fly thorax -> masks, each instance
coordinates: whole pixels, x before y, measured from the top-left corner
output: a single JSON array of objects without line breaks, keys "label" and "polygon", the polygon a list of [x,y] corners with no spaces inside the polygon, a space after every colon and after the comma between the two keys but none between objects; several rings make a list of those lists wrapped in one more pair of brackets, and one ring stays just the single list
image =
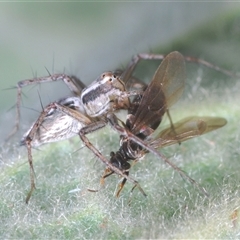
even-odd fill
[{"label": "fly thorax", "polygon": [[126,93],[125,86],[121,79],[114,74],[110,72],[105,72],[96,80],[88,87],[83,90],[81,97],[82,103],[88,116],[93,117],[101,116],[109,112],[114,111],[118,109],[128,108],[129,102],[128,96]]}]

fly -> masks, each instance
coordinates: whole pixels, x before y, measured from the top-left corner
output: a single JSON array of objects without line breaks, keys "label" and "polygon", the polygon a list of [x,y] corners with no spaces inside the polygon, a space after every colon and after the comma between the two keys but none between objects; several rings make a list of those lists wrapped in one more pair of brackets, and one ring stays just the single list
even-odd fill
[{"label": "fly", "polygon": [[[197,117],[195,116],[186,118],[174,124],[170,121],[170,126],[162,131],[157,136],[153,136],[153,134],[160,124],[163,116],[168,110],[181,96],[184,88],[185,70],[184,59],[180,53],[176,52],[172,52],[164,59],[159,67],[156,71],[151,82],[143,93],[143,94],[136,96],[132,102],[132,106],[129,108],[126,122],[122,128],[117,121],[113,120],[113,124],[121,135],[120,138],[120,148],[116,153],[112,152],[111,153],[110,163],[122,171],[128,176],[131,166],[129,162],[136,161],[145,156],[146,153],[151,152],[161,158],[178,172],[192,183],[196,185],[206,194],[206,192],[195,180],[190,177],[182,170],[175,165],[161,153],[155,150],[177,143],[180,143],[187,140],[204,134],[224,126],[227,122],[224,118],[216,117]],[[116,196],[118,197],[127,180],[126,176],[119,185]],[[102,184],[104,179],[114,173],[110,168],[106,168],[105,172],[102,177]]]}]

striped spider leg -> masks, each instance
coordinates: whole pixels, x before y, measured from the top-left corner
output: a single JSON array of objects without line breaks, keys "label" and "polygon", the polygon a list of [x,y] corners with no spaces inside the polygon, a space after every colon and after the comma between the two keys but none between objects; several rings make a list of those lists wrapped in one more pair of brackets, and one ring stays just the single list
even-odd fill
[{"label": "striped spider leg", "polygon": [[28,79],[21,81],[18,82],[16,87],[17,89],[16,113],[16,115],[15,124],[11,132],[7,137],[7,140],[13,136],[19,129],[20,119],[20,109],[22,92],[22,88],[26,86],[40,84],[48,82],[52,82],[63,81],[67,86],[73,94],[75,96],[80,96],[81,93],[83,88],[85,87],[84,83],[74,76],[69,76],[65,74],[55,74],[44,77],[41,77],[32,79]]}]

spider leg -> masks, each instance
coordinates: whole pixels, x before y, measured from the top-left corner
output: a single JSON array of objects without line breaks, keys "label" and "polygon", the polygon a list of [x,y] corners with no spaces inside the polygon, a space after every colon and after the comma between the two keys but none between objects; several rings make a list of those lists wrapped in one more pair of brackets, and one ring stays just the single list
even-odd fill
[{"label": "spider leg", "polygon": [[[161,54],[141,53],[140,54],[134,55],[131,60],[128,64],[125,70],[122,74],[122,78],[125,83],[130,79],[133,72],[140,60],[162,60],[167,56],[163,54]],[[185,61],[203,65],[204,66],[208,68],[214,69],[214,70],[222,73],[229,77],[238,78],[240,77],[240,73],[235,73],[220,67],[202,59],[197,58],[189,56],[183,56]]]},{"label": "spider leg", "polygon": [[26,203],[28,203],[34,189],[35,189],[34,174],[33,160],[32,153],[31,148],[32,150],[32,142],[33,142],[36,135],[40,128],[43,127],[42,124],[49,113],[50,112],[54,110],[64,113],[72,118],[77,120],[83,124],[81,125],[86,125],[91,123],[91,120],[81,113],[75,110],[65,106],[63,106],[56,102],[49,104],[46,108],[45,107],[37,120],[33,125],[25,137],[23,141],[27,148],[28,152],[28,160],[30,168],[30,181],[31,183],[29,192],[26,199]]},{"label": "spider leg", "polygon": [[[79,136],[86,146],[88,148],[105,164],[110,170],[121,176],[130,182],[131,182],[138,187],[141,192],[145,197],[146,195],[145,193],[138,182],[132,178],[127,175],[122,171],[118,168],[109,162],[109,160],[100,153],[98,149],[96,149],[86,136],[87,133],[92,132],[91,126],[87,126],[87,127],[82,128],[79,133]],[[99,126],[99,128],[100,128],[104,126]],[[97,128],[96,125],[94,130]],[[104,123],[107,124],[107,122]]]},{"label": "spider leg", "polygon": [[11,133],[7,136],[6,141],[10,138],[17,132],[19,128],[20,116],[20,108],[21,102],[22,88],[26,86],[43,83],[50,82],[63,81],[68,87],[72,93],[76,96],[80,96],[82,90],[85,86],[80,80],[73,76],[69,76],[64,74],[55,74],[44,77],[41,77],[32,79],[28,79],[21,81],[18,82],[16,87],[17,89],[17,93],[16,112],[16,117],[15,124]]}]

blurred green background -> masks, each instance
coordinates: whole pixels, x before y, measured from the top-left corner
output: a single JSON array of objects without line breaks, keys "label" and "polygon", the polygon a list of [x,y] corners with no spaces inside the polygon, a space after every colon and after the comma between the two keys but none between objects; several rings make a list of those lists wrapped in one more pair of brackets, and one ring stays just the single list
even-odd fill
[{"label": "blurred green background", "polygon": [[[135,53],[156,51],[156,47],[161,47],[158,52],[168,53],[173,50],[181,50],[180,46],[171,45],[174,40],[184,37],[189,31],[197,28],[201,24],[218,16],[223,20],[225,12],[239,8],[239,3],[203,3],[191,2],[159,3],[128,2],[122,3],[118,2],[70,3],[57,2],[41,3],[26,2],[22,3],[0,3],[0,30],[1,34],[0,49],[0,89],[5,89],[16,85],[18,81],[31,78],[35,76],[45,76],[49,73],[61,73],[74,74],[87,84],[93,81],[98,75],[107,70],[113,70],[127,63]],[[224,58],[236,53],[234,48],[230,55],[224,46],[211,46],[211,52],[207,45],[205,51],[192,48],[193,42],[192,35],[188,36],[189,40],[188,44],[189,48],[188,54],[202,57],[218,64],[222,64],[212,57],[217,50],[219,58]],[[67,88],[59,83],[47,87],[43,86],[40,95],[43,100],[44,105],[67,94]],[[11,121],[11,115],[7,117],[5,112],[15,104],[16,90],[5,90],[1,91],[0,112],[4,114],[5,119],[1,119],[1,127],[5,121]],[[29,99],[22,114],[23,123],[35,112],[25,108],[39,109],[40,103],[37,93],[30,88],[27,95]],[[3,127],[8,131],[10,126]],[[181,51],[186,53],[186,48]],[[216,28],[220,27],[216,22]],[[232,44],[228,40],[227,44]]]},{"label": "blurred green background", "polygon": [[[0,212],[2,223],[0,229],[0,238],[39,238],[85,239],[89,238],[120,239],[147,238],[240,238],[238,218],[234,221],[234,212],[238,217],[239,200],[239,152],[239,109],[239,78],[230,78],[195,64],[187,64],[186,90],[182,99],[172,111],[172,117],[176,119],[191,115],[208,115],[225,117],[228,121],[228,125],[222,129],[198,139],[163,150],[165,154],[203,185],[210,193],[211,197],[207,200],[195,189],[149,153],[145,160],[135,166],[131,173],[133,178],[138,180],[149,196],[145,199],[138,191],[134,191],[132,205],[128,206],[129,192],[132,186],[128,183],[119,199],[114,199],[113,192],[118,180],[116,176],[107,178],[107,187],[97,194],[88,193],[84,191],[87,187],[97,188],[101,172],[104,168],[87,149],[74,153],[79,147],[79,139],[45,146],[41,151],[34,151],[34,161],[37,180],[37,188],[28,206],[23,202],[29,187],[29,171],[27,161],[26,150],[17,146],[20,136],[29,126],[41,110],[38,92],[44,105],[70,93],[62,83],[47,84],[38,88],[25,88],[24,107],[22,108],[21,129],[17,136],[6,143],[2,143],[0,157],[2,169],[0,176],[1,188]],[[17,81],[38,76],[46,76],[48,72],[74,74],[86,83],[90,83],[102,72],[124,66],[134,54],[145,52],[168,53],[176,49],[184,54],[199,57],[232,71],[240,71],[240,4],[227,2],[206,2],[144,3],[140,2],[122,3],[115,2],[97,3],[42,3],[0,3],[0,65],[0,88],[5,89],[16,85]],[[7,112],[16,102],[16,90],[1,90],[0,113],[0,123],[2,139],[9,133],[14,123],[14,108]],[[95,134],[91,139],[107,157],[110,151],[118,149],[118,136],[107,128]],[[68,193],[75,188],[76,192]]]},{"label": "blurred green background", "polygon": [[[219,64],[218,58],[233,58],[232,54],[236,55],[235,48],[230,55],[226,46],[206,46],[205,51],[190,47],[195,46],[192,34],[188,35],[188,51],[172,44],[174,40],[184,37],[189,31],[197,28],[203,23],[207,24],[209,20],[219,16],[221,20],[225,17],[224,13],[238,8],[240,4],[223,2],[219,3],[202,3],[190,1],[169,3],[165,2],[156,2],[148,3],[140,2],[122,3],[118,2],[70,3],[62,2],[36,3],[30,2],[20,3],[0,3],[0,30],[1,34],[0,49],[0,90],[5,89],[16,85],[18,81],[48,74],[47,70],[51,73],[61,73],[74,74],[87,84],[93,81],[98,75],[107,70],[113,70],[126,64],[134,54],[145,52],[156,51],[156,47],[161,47],[157,52],[166,53],[173,50],[181,50],[197,57],[199,56]],[[59,83],[41,89],[40,95],[43,100],[44,105],[67,94],[67,88]],[[12,121],[11,114],[6,116],[6,111],[15,104],[16,90],[2,90],[1,94],[0,111],[4,116],[0,123]],[[29,100],[25,108],[39,109],[40,103],[37,93],[30,88],[27,95]],[[22,118],[24,123],[35,112],[23,109]],[[12,127],[7,124],[4,128],[4,135]],[[213,57],[215,52],[218,52],[217,59]],[[216,28],[219,28],[221,24],[216,23]],[[199,38],[203,36],[199,30]],[[228,40],[227,44],[232,44]]]}]

